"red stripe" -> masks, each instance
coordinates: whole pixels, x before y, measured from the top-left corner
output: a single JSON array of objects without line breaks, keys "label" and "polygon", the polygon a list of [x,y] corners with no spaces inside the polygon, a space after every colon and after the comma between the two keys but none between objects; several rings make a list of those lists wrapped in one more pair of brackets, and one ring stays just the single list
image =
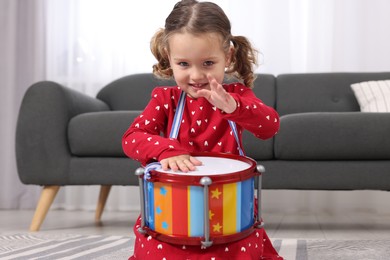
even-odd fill
[{"label": "red stripe", "polygon": [[173,235],[177,235],[188,236],[188,197],[187,186],[182,185],[178,184],[179,185],[172,184],[172,211]]},{"label": "red stripe", "polygon": [[[209,188],[209,203],[212,216],[210,220],[210,234],[213,235],[222,235],[223,233],[223,192],[223,184],[219,184],[221,185],[211,185]],[[219,227],[219,232],[217,231],[218,229]]]}]

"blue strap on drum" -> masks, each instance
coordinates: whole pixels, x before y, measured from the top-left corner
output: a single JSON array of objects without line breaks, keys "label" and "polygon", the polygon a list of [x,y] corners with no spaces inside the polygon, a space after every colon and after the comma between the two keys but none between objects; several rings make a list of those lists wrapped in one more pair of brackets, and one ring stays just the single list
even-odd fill
[{"label": "blue strap on drum", "polygon": [[172,138],[176,139],[178,135],[182,118],[185,105],[186,93],[183,91],[182,91],[179,99],[175,114],[171,131],[169,137]]},{"label": "blue strap on drum", "polygon": [[144,179],[146,180],[151,178],[150,172],[153,170],[155,170],[161,167],[161,164],[158,162],[154,162],[152,163],[148,163],[150,164],[146,165],[144,175]]},{"label": "blue strap on drum", "polygon": [[241,147],[238,135],[238,132],[235,122],[234,122],[230,120],[228,120],[230,126],[232,130],[234,136],[236,140],[238,146],[239,154],[242,156],[244,156],[244,153]]}]

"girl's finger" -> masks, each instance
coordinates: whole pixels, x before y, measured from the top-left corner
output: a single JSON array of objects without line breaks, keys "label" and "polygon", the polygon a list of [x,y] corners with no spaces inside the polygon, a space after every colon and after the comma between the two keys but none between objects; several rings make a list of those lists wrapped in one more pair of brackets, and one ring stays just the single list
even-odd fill
[{"label": "girl's finger", "polygon": [[197,169],[196,168],[192,162],[188,159],[184,160],[184,162],[187,167],[189,171],[193,171]]},{"label": "girl's finger", "polygon": [[196,158],[192,156],[190,158],[190,162],[195,166],[201,166],[202,164],[202,162]]},{"label": "girl's finger", "polygon": [[215,78],[212,75],[208,74],[207,76],[210,86],[211,90],[215,90],[218,86],[219,85]]},{"label": "girl's finger", "polygon": [[169,168],[173,171],[178,171],[179,169],[178,165],[177,165],[176,161],[172,160],[169,162]]}]

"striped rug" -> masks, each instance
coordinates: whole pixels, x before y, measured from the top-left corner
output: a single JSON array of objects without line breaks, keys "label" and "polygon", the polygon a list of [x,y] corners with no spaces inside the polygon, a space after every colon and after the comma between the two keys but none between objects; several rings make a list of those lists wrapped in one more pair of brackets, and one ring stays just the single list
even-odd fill
[{"label": "striped rug", "polygon": [[[117,259],[127,259],[133,253],[133,248],[134,238],[130,236],[84,235],[64,234],[24,233],[26,234],[4,235],[0,235],[0,260],[13,259],[27,260],[36,259],[45,259],[49,260],[58,259],[96,259],[100,260]],[[371,260],[386,260],[390,259],[390,240],[311,240],[289,239],[273,239],[272,241],[276,250],[287,260],[324,260],[328,259],[333,260]]]},{"label": "striped rug", "polygon": [[390,240],[315,240],[277,239],[272,241],[275,248],[281,256],[288,260],[345,260],[390,260]]},{"label": "striped rug", "polygon": [[0,236],[0,260],[13,259],[45,259],[49,260],[56,259],[126,259],[132,254],[134,239],[133,237],[113,236],[92,235],[50,234],[34,234],[26,233],[28,234],[4,235]]}]

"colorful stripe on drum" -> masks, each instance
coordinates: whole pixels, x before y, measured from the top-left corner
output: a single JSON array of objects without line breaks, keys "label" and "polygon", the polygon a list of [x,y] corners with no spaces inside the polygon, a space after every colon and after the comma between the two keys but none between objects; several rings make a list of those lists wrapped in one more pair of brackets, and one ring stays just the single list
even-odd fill
[{"label": "colorful stripe on drum", "polygon": [[[177,184],[173,184],[158,182],[148,182],[145,195],[146,205],[146,225],[151,229],[161,234],[186,237],[197,237],[204,236],[204,195],[202,186],[188,186]],[[212,185],[209,188],[209,202],[210,236],[223,236],[238,233],[251,227],[254,222],[254,177],[241,182]]]}]

